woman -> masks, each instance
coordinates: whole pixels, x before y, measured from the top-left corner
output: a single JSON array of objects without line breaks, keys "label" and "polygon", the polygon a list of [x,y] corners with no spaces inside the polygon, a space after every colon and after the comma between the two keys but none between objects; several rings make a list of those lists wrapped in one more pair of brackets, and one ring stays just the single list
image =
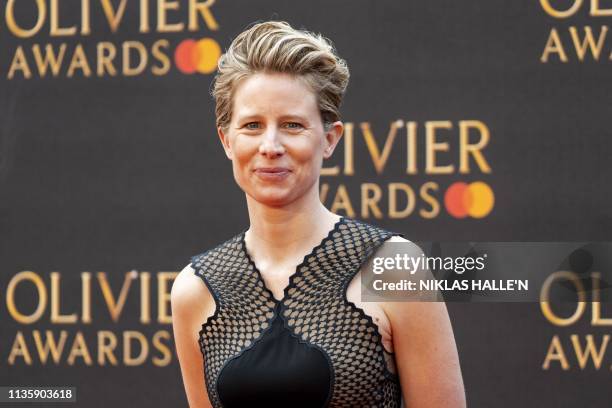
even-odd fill
[{"label": "woman", "polygon": [[176,279],[171,294],[174,335],[186,393],[191,407],[243,407],[247,406],[282,407],[363,406],[400,407],[402,397],[408,407],[460,407],[466,405],[454,338],[444,303],[433,302],[361,302],[360,297],[360,273],[369,258],[392,242],[403,242],[410,251],[415,245],[389,231],[329,212],[319,200],[319,177],[323,159],[330,158],[344,130],[338,111],[349,79],[348,69],[325,37],[294,29],[285,22],[258,23],[239,35],[220,59],[213,89],[218,134],[227,158],[231,160],[235,180],[246,195],[250,228],[206,252],[194,256]]}]

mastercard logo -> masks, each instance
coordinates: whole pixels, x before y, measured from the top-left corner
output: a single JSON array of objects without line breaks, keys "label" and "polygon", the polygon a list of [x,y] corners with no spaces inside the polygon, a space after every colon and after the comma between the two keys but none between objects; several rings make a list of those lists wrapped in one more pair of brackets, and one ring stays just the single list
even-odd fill
[{"label": "mastercard logo", "polygon": [[490,186],[483,182],[478,181],[471,183],[457,182],[452,184],[446,191],[444,198],[444,203],[448,213],[455,218],[464,218],[469,216],[475,218],[482,218],[488,215],[494,207],[494,194]]},{"label": "mastercard logo", "polygon": [[192,74],[197,72],[201,74],[209,74],[215,71],[217,67],[217,62],[221,54],[221,48],[217,42],[211,38],[203,38],[199,40],[187,39],[182,41],[175,50],[174,59],[176,67],[184,74]]}]

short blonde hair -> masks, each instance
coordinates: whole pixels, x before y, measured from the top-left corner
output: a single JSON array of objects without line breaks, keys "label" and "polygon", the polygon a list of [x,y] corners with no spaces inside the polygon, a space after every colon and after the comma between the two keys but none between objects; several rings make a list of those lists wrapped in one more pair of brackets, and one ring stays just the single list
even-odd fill
[{"label": "short blonde hair", "polygon": [[347,86],[350,74],[346,62],[338,56],[331,41],[321,35],[303,30],[297,30],[284,21],[268,21],[256,24],[239,34],[218,61],[218,69],[213,82],[212,94],[216,103],[215,113],[217,126],[225,130],[231,121],[234,90],[240,81],[256,73],[269,73],[274,72],[291,74],[305,81],[316,96],[324,127],[327,131],[330,124],[340,119],[339,109]]}]

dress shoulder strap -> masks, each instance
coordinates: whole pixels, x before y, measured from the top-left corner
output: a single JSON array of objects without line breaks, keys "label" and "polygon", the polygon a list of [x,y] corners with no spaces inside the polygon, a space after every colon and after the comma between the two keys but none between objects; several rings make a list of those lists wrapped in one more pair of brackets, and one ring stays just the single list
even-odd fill
[{"label": "dress shoulder strap", "polygon": [[201,278],[211,292],[216,302],[218,302],[226,297],[228,290],[233,287],[232,282],[235,283],[241,279],[241,275],[249,266],[248,260],[241,256],[242,246],[241,233],[220,244],[202,253],[195,255],[190,258],[191,264],[195,274]]}]

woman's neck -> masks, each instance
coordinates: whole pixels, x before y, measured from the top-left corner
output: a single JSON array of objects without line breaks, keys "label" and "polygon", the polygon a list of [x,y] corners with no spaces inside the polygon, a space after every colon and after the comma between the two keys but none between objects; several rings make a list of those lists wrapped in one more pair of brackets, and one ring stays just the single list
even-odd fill
[{"label": "woman's neck", "polygon": [[307,195],[285,207],[273,207],[262,204],[247,196],[247,202],[250,221],[250,227],[245,237],[251,255],[257,258],[274,259],[278,261],[286,260],[291,263],[294,257],[307,252],[319,243],[324,236],[331,230],[340,217],[326,209],[320,201],[318,195],[314,196]]}]

